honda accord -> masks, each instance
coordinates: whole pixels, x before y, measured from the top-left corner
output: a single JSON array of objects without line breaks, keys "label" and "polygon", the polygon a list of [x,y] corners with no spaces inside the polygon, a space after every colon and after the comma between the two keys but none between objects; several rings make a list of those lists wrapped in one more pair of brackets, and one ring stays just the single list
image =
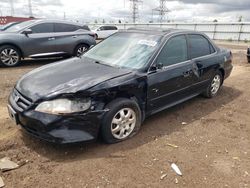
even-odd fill
[{"label": "honda accord", "polygon": [[209,99],[216,96],[225,79],[229,76],[232,70],[232,53],[228,50],[219,48],[203,33],[185,30],[140,28],[132,28],[125,31],[120,31],[95,46],[79,58],[72,58],[36,69],[25,75],[19,80],[10,95],[8,108],[10,115],[14,121],[30,134],[48,141],[58,143],[69,143],[95,140],[100,135],[106,143],[114,143],[125,140],[135,135],[139,130],[144,119],[153,114],[178,104],[201,94]]}]

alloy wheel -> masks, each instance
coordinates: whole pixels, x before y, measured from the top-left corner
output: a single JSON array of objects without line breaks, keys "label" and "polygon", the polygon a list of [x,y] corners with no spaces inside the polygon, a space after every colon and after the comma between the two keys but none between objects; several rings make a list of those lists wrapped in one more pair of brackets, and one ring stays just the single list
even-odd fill
[{"label": "alloy wheel", "polygon": [[216,75],[212,81],[211,88],[211,93],[214,95],[217,93],[221,85],[221,79],[220,75]]},{"label": "alloy wheel", "polygon": [[1,62],[7,66],[13,66],[19,62],[19,55],[17,51],[11,48],[5,48],[7,49],[3,49],[0,54],[0,58]]},{"label": "alloy wheel", "polygon": [[111,132],[113,136],[117,139],[121,140],[127,138],[133,131],[135,127],[136,123],[136,115],[135,111],[130,108],[124,108],[115,114],[115,115],[112,120],[111,125]]},{"label": "alloy wheel", "polygon": [[77,51],[77,57],[80,57],[83,53],[87,51],[87,48],[84,46],[80,46]]}]

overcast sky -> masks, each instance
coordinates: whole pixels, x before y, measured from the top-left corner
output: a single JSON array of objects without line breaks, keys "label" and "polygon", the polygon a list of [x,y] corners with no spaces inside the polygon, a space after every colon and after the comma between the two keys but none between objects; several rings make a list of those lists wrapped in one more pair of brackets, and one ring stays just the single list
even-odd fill
[{"label": "overcast sky", "polygon": [[[64,11],[67,19],[82,22],[92,22],[97,18],[100,22],[103,18],[107,21],[116,21],[120,19],[123,21],[131,21],[131,6],[129,0],[31,0],[33,6],[32,10],[35,17],[50,18],[55,18],[60,19],[64,18]],[[223,22],[237,21],[240,16],[243,16],[243,21],[250,21],[250,0],[181,0],[177,1],[173,0],[169,0],[166,4],[167,8],[171,11],[167,16],[170,21],[183,21],[187,22],[194,21],[200,22],[217,20]],[[159,0],[144,0],[143,3],[139,7],[140,22],[149,22],[152,18],[152,8],[159,6]],[[28,0],[12,0],[14,4],[14,16],[29,16]],[[0,15],[10,15],[10,0],[0,0]],[[154,16],[154,21],[158,21],[157,16]]]}]

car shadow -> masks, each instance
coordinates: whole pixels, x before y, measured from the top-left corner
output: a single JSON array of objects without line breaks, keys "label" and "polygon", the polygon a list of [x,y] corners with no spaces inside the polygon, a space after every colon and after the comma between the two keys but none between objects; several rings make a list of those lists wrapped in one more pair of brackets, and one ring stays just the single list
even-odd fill
[{"label": "car shadow", "polygon": [[[114,157],[118,158],[123,156],[118,154],[124,151],[134,149],[151,142],[158,138],[168,135],[170,135],[175,132],[182,131],[183,128],[193,122],[201,119],[213,112],[219,109],[225,105],[231,102],[237,98],[241,95],[240,91],[230,87],[224,86],[216,97],[212,99],[206,99],[200,96],[161,112],[148,118],[143,124],[139,133],[134,137],[126,141],[111,145],[104,144],[101,140],[94,143],[82,143],[66,145],[61,145],[49,144],[43,141],[34,138],[22,132],[22,138],[26,146],[40,155],[44,157],[54,161],[61,162],[79,160],[83,160],[91,158],[103,158]],[[187,122],[187,125],[182,125],[182,122]]]}]

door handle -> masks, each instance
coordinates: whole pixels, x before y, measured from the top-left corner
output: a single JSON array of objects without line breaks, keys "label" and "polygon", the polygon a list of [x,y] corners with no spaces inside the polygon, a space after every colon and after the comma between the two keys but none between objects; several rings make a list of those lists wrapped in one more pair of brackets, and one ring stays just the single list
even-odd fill
[{"label": "door handle", "polygon": [[55,37],[51,37],[47,39],[50,41],[55,40]]},{"label": "door handle", "polygon": [[73,38],[77,38],[77,36],[75,35],[73,36],[71,37]]},{"label": "door handle", "polygon": [[185,77],[189,77],[193,72],[191,69],[185,72],[183,72],[183,76]]},{"label": "door handle", "polygon": [[155,88],[151,90],[155,93],[158,93],[159,89]]}]

